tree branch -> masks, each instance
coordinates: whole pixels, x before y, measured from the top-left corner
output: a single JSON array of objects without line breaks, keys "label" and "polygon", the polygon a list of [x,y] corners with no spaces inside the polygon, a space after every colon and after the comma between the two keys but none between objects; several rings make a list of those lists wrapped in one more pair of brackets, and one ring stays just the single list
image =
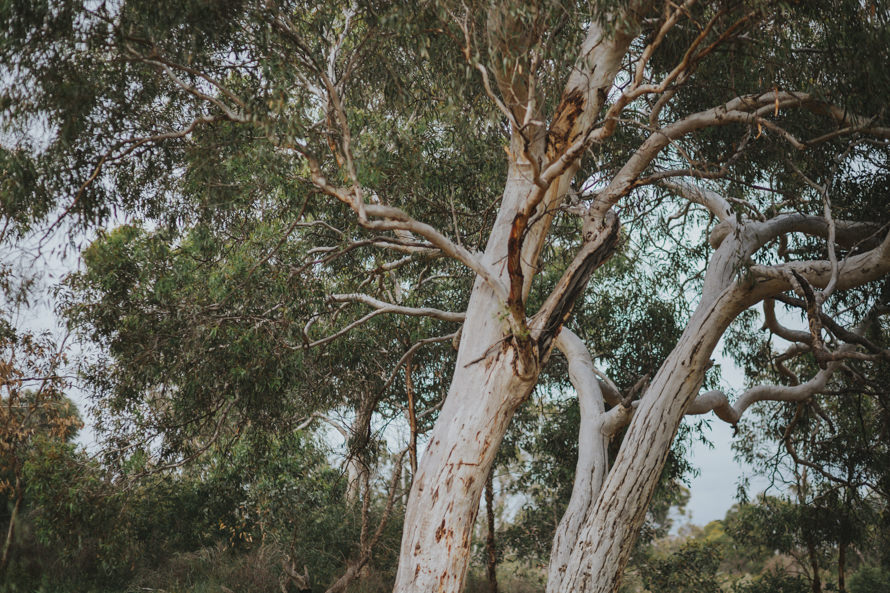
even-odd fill
[{"label": "tree branch", "polygon": [[[832,262],[821,260],[792,262],[773,266],[753,265],[747,268],[754,279],[754,284],[746,296],[746,300],[752,304],[765,298],[769,298],[792,288],[792,271],[805,279],[809,284],[820,288],[826,286],[832,277]],[[878,246],[865,253],[848,257],[839,271],[837,278],[837,289],[845,289],[878,279],[890,272],[890,234],[888,234]],[[825,224],[824,218],[815,218]]]},{"label": "tree branch", "polygon": [[662,181],[661,185],[676,194],[692,202],[703,206],[719,220],[725,222],[734,220],[734,216],[729,202],[722,196],[713,191],[683,182]]},{"label": "tree branch", "polygon": [[368,305],[376,309],[382,313],[394,313],[411,316],[422,316],[435,318],[444,321],[462,323],[465,318],[465,313],[459,312],[450,312],[432,308],[423,308],[407,307],[386,302],[361,293],[350,293],[346,294],[333,294],[328,299],[333,302],[360,302]]},{"label": "tree branch", "polygon": [[552,341],[558,334],[570,315],[575,303],[584,290],[591,275],[617,248],[620,227],[617,216],[613,213],[609,212],[600,229],[586,229],[585,242],[537,313],[533,316],[531,325],[541,353],[546,353],[549,349]]}]

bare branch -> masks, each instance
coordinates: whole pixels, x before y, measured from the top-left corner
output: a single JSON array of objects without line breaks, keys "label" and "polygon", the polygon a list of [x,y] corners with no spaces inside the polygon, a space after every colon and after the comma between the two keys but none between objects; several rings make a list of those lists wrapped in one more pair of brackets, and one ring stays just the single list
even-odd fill
[{"label": "bare branch", "polygon": [[[747,294],[746,300],[752,303],[771,297],[792,288],[792,271],[804,278],[812,286],[825,287],[832,277],[832,267],[830,262],[822,260],[792,262],[772,266],[760,265],[753,265],[748,268],[756,283]],[[839,271],[837,278],[837,289],[845,289],[878,279],[890,272],[890,234],[888,234],[878,246],[868,252],[848,257]],[[824,219],[819,218],[823,223]]]},{"label": "bare branch", "polygon": [[[872,353],[877,354],[885,351],[862,335],[844,328],[831,317],[820,311],[820,319],[823,326],[827,329],[838,339],[848,343],[854,343],[864,347]],[[778,300],[788,305],[806,310],[806,301],[781,294],[776,296],[774,300]]]},{"label": "bare branch", "polygon": [[[577,391],[588,393],[592,389],[594,393],[599,393],[600,397],[611,406],[619,405],[622,400],[623,396],[611,380],[594,365],[590,354],[580,337],[564,326],[554,342],[554,346],[566,357],[570,367],[570,380]],[[588,386],[592,382],[598,383],[593,387]]]},{"label": "bare branch", "polygon": [[[622,197],[639,185],[638,177],[662,150],[672,142],[691,132],[707,127],[737,123],[752,125],[766,122],[765,118],[781,109],[805,108],[818,113],[825,113],[837,119],[839,108],[821,101],[809,94],[783,91],[777,91],[758,95],[740,96],[714,108],[693,114],[654,132],[631,157],[614,177],[607,187],[597,194],[593,207],[600,216]],[[866,127],[856,130],[881,136],[886,132],[890,138],[890,130]],[[591,134],[589,141],[597,141],[599,136],[608,132],[604,127]],[[778,127],[770,121],[769,125],[778,131]],[[804,147],[809,144],[797,142]]]},{"label": "bare branch", "polygon": [[412,218],[400,209],[388,206],[378,205],[366,205],[365,210],[368,215],[386,219],[381,221],[366,221],[363,225],[370,229],[383,230],[404,230],[415,233],[429,240],[432,245],[438,248],[447,255],[463,263],[486,281],[502,301],[506,301],[506,291],[502,284],[491,271],[477,257],[462,246],[455,243],[429,224],[423,223]]},{"label": "bare branch", "polygon": [[[778,215],[766,221],[749,223],[747,228],[751,230],[746,233],[750,247],[752,253],[764,245],[782,235],[798,233],[824,238],[828,238],[831,231],[829,224],[824,217],[814,216],[794,213]],[[877,243],[877,235],[874,239],[863,242],[863,239],[875,234],[882,227],[873,223],[839,220],[833,221],[834,231],[834,243],[846,248],[861,247],[874,247]]]},{"label": "bare branch", "polygon": [[676,194],[692,202],[703,206],[716,217],[721,221],[732,221],[734,216],[728,201],[716,192],[687,183],[679,182],[662,181],[661,185]]},{"label": "bare branch", "polygon": [[[856,344],[849,343],[843,345],[835,352],[831,354],[830,361],[808,381],[794,386],[770,385],[760,385],[747,390],[731,405],[725,394],[719,390],[710,391],[700,395],[692,402],[686,412],[687,415],[699,415],[714,411],[718,418],[735,425],[750,406],[761,401],[803,402],[817,394],[825,392],[826,387],[833,374],[843,363],[846,358],[862,358],[860,353],[855,352]],[[874,308],[853,332],[858,335],[864,334],[868,326],[875,321],[879,308]]]},{"label": "bare branch", "polygon": [[447,335],[432,337],[419,340],[406,351],[396,364],[380,391],[383,392],[392,384],[398,374],[400,368],[412,357],[415,352],[423,346],[428,344],[452,340],[458,335],[458,331]]},{"label": "bare branch", "polygon": [[811,333],[789,329],[783,326],[779,323],[775,315],[775,299],[764,299],[763,304],[763,311],[765,320],[764,327],[768,329],[774,334],[790,342],[801,342],[807,344],[812,343],[812,338]]},{"label": "bare branch", "polygon": [[449,312],[433,308],[423,308],[407,307],[386,302],[361,293],[351,293],[347,294],[333,294],[328,299],[333,302],[360,302],[368,305],[376,309],[382,313],[393,313],[412,316],[422,316],[431,317],[445,321],[462,323],[465,318],[465,313],[459,312]]}]

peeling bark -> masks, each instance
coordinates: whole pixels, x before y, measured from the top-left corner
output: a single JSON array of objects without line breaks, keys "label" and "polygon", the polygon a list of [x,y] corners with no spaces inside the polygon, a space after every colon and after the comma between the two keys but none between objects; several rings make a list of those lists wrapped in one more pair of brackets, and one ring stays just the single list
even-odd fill
[{"label": "peeling bark", "polygon": [[[471,295],[464,328],[473,328],[472,334],[465,330],[459,346],[455,370],[449,392],[418,466],[407,506],[395,592],[461,592],[468,566],[471,535],[484,485],[503,437],[517,407],[529,395],[537,380],[538,367],[522,368],[527,362],[520,359],[504,319],[504,306],[490,286],[478,277]],[[533,189],[521,170],[512,167],[501,206],[483,261],[496,269],[500,278],[505,279],[506,238],[516,211]]]},{"label": "peeling bark", "polygon": [[495,516],[494,507],[493,476],[490,472],[485,489],[485,494],[487,521],[486,546],[487,565],[486,567],[490,593],[498,593],[497,570],[497,555],[495,535]]},{"label": "peeling bark", "polygon": [[[408,503],[395,588],[396,593],[419,592],[460,593],[468,566],[470,539],[484,483],[513,414],[534,388],[555,336],[594,269],[612,253],[617,236],[617,220],[603,227],[604,231],[584,239],[591,251],[564,278],[567,282],[553,302],[542,308],[546,331],[527,329],[525,304],[555,209],[566,195],[587,141],[571,147],[590,132],[633,36],[621,31],[609,31],[592,21],[549,132],[547,146],[541,134],[529,138],[513,126],[510,149],[511,163],[501,205],[481,263],[481,269],[490,270],[494,278],[476,279],[469,302],[452,384],[418,468]],[[542,159],[549,161],[548,182],[539,177]],[[499,300],[498,280],[506,299]],[[638,2],[633,4],[636,9],[646,4]],[[595,220],[606,221],[604,213]]]}]

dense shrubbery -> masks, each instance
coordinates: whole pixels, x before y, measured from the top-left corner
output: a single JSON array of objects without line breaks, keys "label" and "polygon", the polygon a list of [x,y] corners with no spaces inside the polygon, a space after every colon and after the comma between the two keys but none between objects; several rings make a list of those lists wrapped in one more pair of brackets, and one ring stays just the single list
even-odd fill
[{"label": "dense shrubbery", "polygon": [[[360,538],[361,508],[345,501],[343,476],[330,466],[323,450],[300,433],[280,439],[246,439],[228,450],[211,454],[180,471],[154,473],[141,454],[132,455],[123,465],[128,473],[114,474],[75,446],[56,439],[35,442],[25,467],[26,494],[23,527],[19,530],[4,587],[6,591],[122,591],[134,587],[179,591],[218,590],[221,585],[237,591],[280,591],[283,566],[291,562],[307,570],[315,589],[322,589],[338,578]],[[400,525],[396,520],[387,527],[368,573],[376,573],[385,582],[391,573]],[[375,521],[381,512],[376,496],[369,504],[369,520]]]}]

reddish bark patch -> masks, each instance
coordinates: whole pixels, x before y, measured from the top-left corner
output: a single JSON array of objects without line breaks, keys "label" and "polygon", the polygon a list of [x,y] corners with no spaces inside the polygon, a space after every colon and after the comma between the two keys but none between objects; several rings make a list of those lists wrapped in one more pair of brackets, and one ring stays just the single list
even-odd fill
[{"label": "reddish bark patch", "polygon": [[565,150],[576,121],[583,111],[585,102],[584,93],[579,89],[573,89],[563,96],[556,111],[556,115],[551,126],[547,137],[546,148],[548,155],[558,154]]},{"label": "reddish bark patch", "polygon": [[524,275],[522,269],[521,254],[523,241],[529,218],[528,214],[519,211],[514,218],[508,239],[507,266],[510,283],[510,288],[507,300],[507,306],[516,319],[524,319],[525,315],[522,296],[522,291],[524,280]]},{"label": "reddish bark patch", "polygon": [[442,522],[435,532],[435,539],[437,543],[439,542],[444,535],[446,530],[445,527],[445,521],[443,518]]}]

